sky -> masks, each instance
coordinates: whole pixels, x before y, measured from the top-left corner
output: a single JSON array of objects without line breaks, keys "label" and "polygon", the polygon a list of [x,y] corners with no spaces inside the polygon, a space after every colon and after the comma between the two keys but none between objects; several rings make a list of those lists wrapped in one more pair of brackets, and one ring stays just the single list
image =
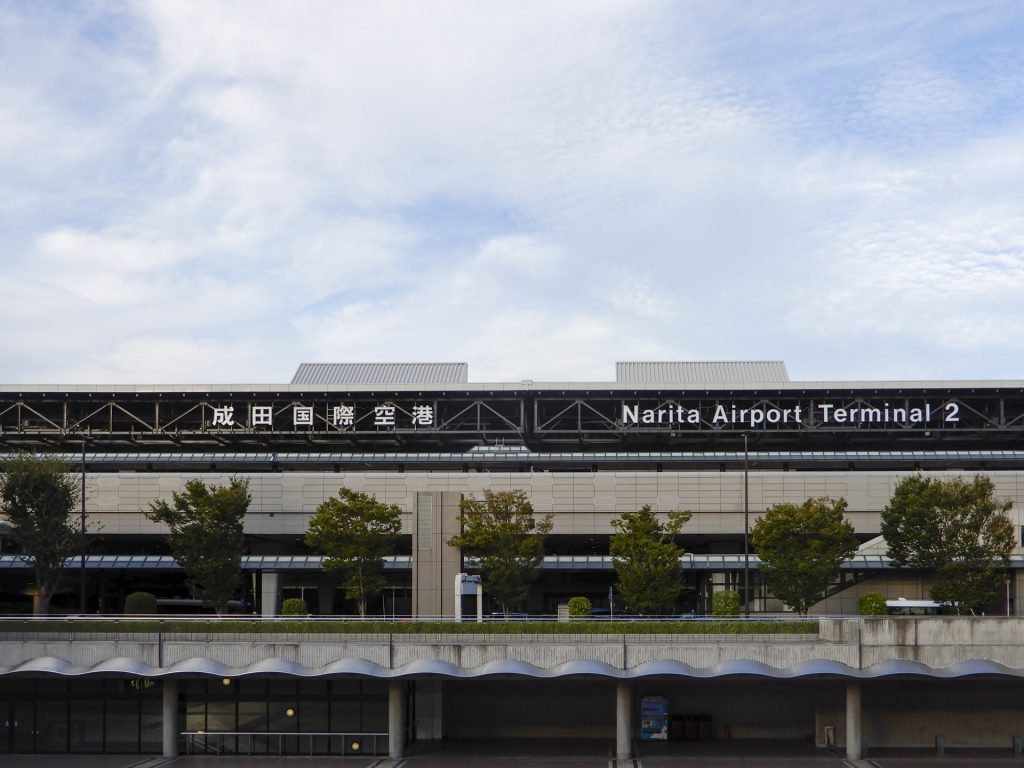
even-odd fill
[{"label": "sky", "polygon": [[592,0],[387,2],[216,0],[136,2],[0,0],[0,382],[8,384],[175,384],[288,382],[300,362],[466,361],[471,381],[611,381],[616,360],[784,360],[793,380],[1024,379],[1024,7],[1018,1],[802,2]]}]

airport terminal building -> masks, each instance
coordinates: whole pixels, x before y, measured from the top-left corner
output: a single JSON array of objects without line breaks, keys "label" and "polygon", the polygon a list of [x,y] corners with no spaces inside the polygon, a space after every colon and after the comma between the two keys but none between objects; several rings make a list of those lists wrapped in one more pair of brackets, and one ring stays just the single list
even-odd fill
[{"label": "airport terminal building", "polygon": [[[318,615],[355,612],[302,539],[317,506],[345,486],[402,508],[403,526],[400,548],[388,562],[389,587],[371,610],[383,616],[453,617],[455,574],[474,568],[448,540],[459,531],[459,501],[487,490],[525,490],[537,514],[554,516],[544,566],[523,610],[547,615],[578,594],[607,609],[614,575],[607,551],[612,519],[648,504],[660,513],[683,508],[694,513],[682,532],[686,581],[678,612],[706,614],[716,590],[738,589],[752,614],[784,610],[756,578],[756,557],[744,553],[745,531],[769,505],[821,496],[843,497],[862,546],[816,613],[852,615],[864,590],[913,599],[928,597],[925,575],[891,567],[880,539],[880,514],[899,478],[918,471],[943,476],[989,475],[1020,532],[1024,505],[1024,381],[791,382],[782,362],[617,363],[614,379],[600,382],[470,382],[467,364],[301,364],[291,383],[169,386],[0,386],[0,451],[46,451],[62,454],[84,473],[85,517],[93,525],[83,570],[74,563],[54,610],[117,613],[132,590],[152,591],[167,607],[189,606],[183,574],[169,555],[162,531],[143,512],[194,478],[222,484],[235,475],[248,479],[253,500],[246,518],[245,589],[237,596],[242,610],[273,616],[285,597],[303,597]],[[255,666],[234,686],[221,683],[244,667],[221,660],[211,666],[100,668],[80,662],[0,665],[0,751],[160,751],[161,712],[181,712],[180,730],[240,730],[255,718],[267,733],[298,726],[274,704],[303,698],[315,703],[304,728],[386,730],[398,715],[418,738],[457,738],[466,732],[526,734],[563,715],[568,697],[606,714],[574,713],[561,731],[615,733],[625,676],[632,675],[625,648],[611,686],[600,671],[572,671],[526,685],[513,667],[503,667],[487,692],[448,669],[404,668],[393,658],[386,675],[353,668],[301,675]],[[760,669],[714,666],[720,672],[696,675],[689,672],[639,672],[631,692],[666,690],[669,698],[696,697],[738,739],[750,734],[825,737],[826,718],[852,704],[842,668],[806,670],[783,682]],[[32,573],[0,528],[0,613],[25,613],[31,609]],[[998,700],[1011,729],[1019,716],[1006,680],[981,684],[998,669],[964,673],[977,700]],[[1024,558],[1017,547],[998,613],[1019,615]],[[774,702],[768,721],[746,725],[740,712],[749,696],[750,679]],[[495,687],[504,688],[502,718],[478,718]],[[876,690],[865,685],[864,701],[893,702],[880,681]],[[893,689],[924,700],[930,696],[919,681]],[[891,680],[923,672],[892,667]],[[873,738],[898,739],[878,725]],[[32,729],[9,726],[30,716]],[[100,716],[88,701],[104,701]]]},{"label": "airport terminal building", "polygon": [[[253,498],[246,520],[245,591],[237,596],[247,609],[273,615],[284,597],[302,596],[315,614],[354,613],[302,540],[315,508],[344,485],[400,507],[404,514],[401,548],[388,563],[390,587],[371,610],[382,615],[453,616],[453,576],[469,565],[447,541],[458,532],[459,501],[487,490],[524,489],[538,514],[554,515],[542,576],[523,610],[549,614],[574,595],[588,596],[596,607],[606,608],[614,576],[607,551],[612,519],[647,504],[659,512],[685,508],[694,514],[683,530],[687,584],[678,606],[681,613],[707,613],[714,590],[742,588],[746,574],[750,612],[782,610],[756,579],[756,558],[744,558],[744,528],[770,505],[821,496],[844,497],[863,549],[846,567],[833,599],[818,607],[822,613],[854,613],[856,595],[868,589],[910,599],[928,596],[917,574],[893,573],[878,546],[879,516],[899,478],[909,472],[991,476],[1000,498],[1012,500],[1015,523],[1021,520],[1024,417],[1024,383],[1004,381],[942,382],[792,382],[782,362],[619,363],[612,382],[469,382],[467,364],[303,364],[288,385],[154,386],[6,386],[0,393],[1,450],[44,450],[60,453],[85,473],[85,514],[94,531],[86,553],[86,611],[119,613],[127,592],[150,590],[169,605],[188,605],[183,576],[169,556],[161,529],[142,514],[154,500],[168,498],[192,477],[219,484],[234,476],[248,478]],[[32,575],[0,531],[0,599],[7,614],[28,610]],[[80,578],[73,572],[55,607],[79,610]],[[1016,578],[1007,593],[1016,614]]]}]

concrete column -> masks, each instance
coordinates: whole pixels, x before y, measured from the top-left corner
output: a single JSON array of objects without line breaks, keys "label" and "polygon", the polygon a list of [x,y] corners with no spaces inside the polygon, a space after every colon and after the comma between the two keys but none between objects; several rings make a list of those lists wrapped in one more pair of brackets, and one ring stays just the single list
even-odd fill
[{"label": "concrete column", "polygon": [[616,691],[616,760],[628,760],[632,758],[632,739],[633,727],[632,722],[633,708],[631,682],[627,681],[618,681]]},{"label": "concrete column", "polygon": [[857,681],[851,681],[846,683],[846,752],[848,760],[860,760],[862,755],[861,683]]},{"label": "concrete column", "polygon": [[266,616],[274,616],[278,615],[279,573],[273,572],[261,572],[261,615]]},{"label": "concrete column", "polygon": [[389,684],[388,695],[388,723],[389,745],[389,758],[395,760],[403,758],[405,735],[405,684],[401,681],[391,680]]},{"label": "concrete column", "polygon": [[162,740],[163,744],[163,757],[178,757],[178,752],[179,725],[178,720],[178,680],[171,678],[163,678]]},{"label": "concrete column", "polygon": [[453,617],[455,610],[455,597],[452,586],[454,577],[461,569],[461,554],[459,549],[449,546],[446,541],[461,531],[459,522],[461,494],[456,492],[421,492],[416,494],[416,507],[413,532],[413,613],[417,616],[440,616]]}]

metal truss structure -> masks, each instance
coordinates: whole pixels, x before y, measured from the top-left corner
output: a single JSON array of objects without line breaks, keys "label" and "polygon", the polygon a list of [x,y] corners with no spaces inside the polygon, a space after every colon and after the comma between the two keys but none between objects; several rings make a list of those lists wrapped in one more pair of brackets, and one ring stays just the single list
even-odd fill
[{"label": "metal truss structure", "polygon": [[595,451],[737,451],[746,433],[752,446],[762,451],[1007,450],[1021,448],[1024,435],[1024,388],[779,389],[775,390],[702,391],[539,389],[448,392],[301,391],[292,385],[275,392],[197,391],[186,389],[111,391],[84,389],[0,393],[0,446],[4,449],[72,451],[86,439],[92,451],[325,451],[388,453],[397,451],[458,453],[479,446],[522,446],[536,452]]}]

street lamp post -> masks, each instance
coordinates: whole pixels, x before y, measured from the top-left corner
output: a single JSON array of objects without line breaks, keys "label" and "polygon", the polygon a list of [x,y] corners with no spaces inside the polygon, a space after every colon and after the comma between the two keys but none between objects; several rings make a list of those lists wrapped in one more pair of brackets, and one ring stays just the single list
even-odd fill
[{"label": "street lamp post", "polygon": [[86,502],[85,498],[86,492],[86,441],[83,435],[81,446],[81,479],[80,498],[81,504],[80,539],[80,613],[84,614],[86,610],[86,543],[85,539],[86,531]]},{"label": "street lamp post", "polygon": [[744,555],[744,578],[743,582],[744,616],[749,617],[750,612],[749,605],[750,601],[749,586],[749,474],[748,451],[748,433],[743,432],[744,454],[744,533],[743,537]]}]

